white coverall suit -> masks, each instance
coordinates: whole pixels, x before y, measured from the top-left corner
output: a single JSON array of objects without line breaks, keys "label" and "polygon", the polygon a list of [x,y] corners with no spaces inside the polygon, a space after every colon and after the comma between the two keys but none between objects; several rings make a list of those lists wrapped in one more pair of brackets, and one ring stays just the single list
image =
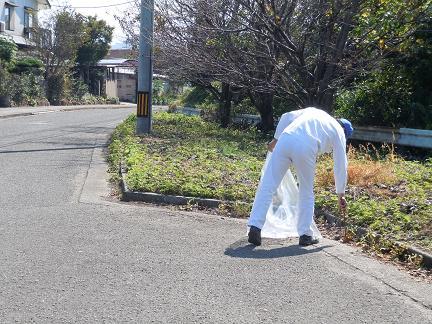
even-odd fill
[{"label": "white coverall suit", "polygon": [[294,165],[297,175],[297,180],[299,184],[298,215],[298,234],[312,236],[312,226],[314,211],[314,181],[316,165],[316,159],[319,154],[333,151],[335,184],[337,193],[344,193],[347,180],[346,138],[342,127],[337,120],[322,110],[311,107],[283,114],[277,127],[274,138],[278,140],[271,157],[267,168],[259,184],[248,224],[248,226],[254,226],[261,229],[264,224],[267,212],[271,203],[273,194],[275,193],[290,165]]}]

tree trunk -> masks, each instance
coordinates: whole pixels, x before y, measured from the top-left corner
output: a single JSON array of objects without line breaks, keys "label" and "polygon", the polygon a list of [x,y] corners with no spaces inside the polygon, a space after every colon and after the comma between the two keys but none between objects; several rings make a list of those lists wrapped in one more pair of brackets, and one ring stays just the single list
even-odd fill
[{"label": "tree trunk", "polygon": [[320,103],[322,107],[322,109],[330,113],[332,113],[334,109],[333,105],[334,101],[334,91],[332,90],[327,90],[327,92],[321,94],[320,101]]},{"label": "tree trunk", "polygon": [[229,126],[230,120],[232,101],[232,94],[231,89],[229,84],[223,83],[222,84],[222,89],[221,100],[219,104],[218,117],[219,122],[221,126],[221,127],[225,128]]},{"label": "tree trunk", "polygon": [[274,125],[273,106],[272,106],[274,94],[271,92],[251,92],[249,95],[252,102],[258,111],[262,121],[258,124],[258,128],[264,132],[269,132],[274,130]]},{"label": "tree trunk", "polygon": [[85,74],[84,72],[85,76],[84,81],[88,88],[90,93],[91,93],[91,86],[90,71],[90,67],[91,66],[87,65],[85,67]]},{"label": "tree trunk", "polygon": [[334,90],[331,90],[327,88],[326,91],[322,91],[318,93],[311,93],[305,103],[306,108],[307,107],[315,107],[323,110],[330,113],[333,112],[334,94]]}]

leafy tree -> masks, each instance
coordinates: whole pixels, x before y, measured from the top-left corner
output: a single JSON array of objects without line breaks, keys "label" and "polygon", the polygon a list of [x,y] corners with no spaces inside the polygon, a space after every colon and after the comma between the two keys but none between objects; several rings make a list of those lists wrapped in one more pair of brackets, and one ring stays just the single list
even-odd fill
[{"label": "leafy tree", "polygon": [[81,65],[94,65],[105,56],[108,52],[110,48],[110,44],[112,40],[113,32],[114,28],[107,25],[106,21],[102,20],[98,20],[96,16],[89,16],[84,19],[85,31],[86,36],[85,40],[78,50],[77,63]]},{"label": "leafy tree", "polygon": [[61,100],[65,98],[70,87],[71,71],[75,64],[79,48],[86,39],[84,17],[80,14],[68,8],[61,8],[60,10],[54,11],[47,17],[45,21],[37,26],[35,34],[36,49],[45,66],[45,79],[47,82],[47,98],[53,104],[60,104]]},{"label": "leafy tree", "polygon": [[86,35],[85,40],[79,48],[77,54],[77,61],[80,72],[86,84],[90,86],[91,85],[90,74],[90,67],[96,65],[98,61],[99,61],[105,57],[109,50],[114,28],[107,25],[106,21],[102,20],[98,20],[96,16],[89,16],[84,18],[85,34]]},{"label": "leafy tree", "polygon": [[[432,25],[431,2],[416,2],[387,1],[394,6],[387,7],[387,13],[381,10],[367,11],[362,15],[363,22],[361,27],[365,28],[373,22],[377,26],[376,33],[371,33],[365,42],[376,46],[369,46],[370,51],[373,48],[382,53],[384,59],[376,64],[372,72],[361,75],[351,87],[340,91],[336,103],[337,113],[349,117],[358,124],[365,125],[400,127],[432,128],[432,36],[430,32]],[[404,10],[412,4],[405,21],[396,20],[398,10]],[[360,30],[355,32],[360,35]]]},{"label": "leafy tree", "polygon": [[45,75],[47,78],[52,75],[69,72],[74,65],[77,57],[78,50],[86,40],[86,35],[85,31],[84,18],[81,14],[77,13],[67,8],[63,8],[59,10],[52,12],[50,16],[41,24],[36,28],[35,39],[37,45],[37,49],[46,67]]}]

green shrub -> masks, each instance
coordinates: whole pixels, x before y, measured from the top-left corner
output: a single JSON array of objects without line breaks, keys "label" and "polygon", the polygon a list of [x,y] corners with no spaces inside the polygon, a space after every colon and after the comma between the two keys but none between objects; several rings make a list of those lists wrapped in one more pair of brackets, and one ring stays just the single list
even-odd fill
[{"label": "green shrub", "polygon": [[154,104],[159,104],[160,101],[162,101],[163,91],[163,81],[159,80],[154,80],[153,82],[153,86],[152,99]]},{"label": "green shrub", "polygon": [[339,93],[336,100],[336,107],[335,114],[351,120],[358,125],[385,126],[390,127],[413,126],[417,126],[422,123],[415,120],[416,111],[412,109],[412,104],[410,98],[413,91],[411,85],[407,79],[397,75],[394,71],[389,70],[373,74],[367,79],[357,84],[353,90],[344,90]]},{"label": "green shrub", "polygon": [[0,65],[4,67],[11,67],[13,66],[18,48],[16,44],[12,41],[10,41],[2,37],[0,37]]},{"label": "green shrub", "polygon": [[233,105],[233,113],[234,115],[241,114],[257,114],[257,111],[255,107],[251,101],[249,97],[246,97],[236,104]]},{"label": "green shrub", "polygon": [[106,98],[105,99],[105,103],[108,104],[120,104],[120,101],[118,97],[108,97]]},{"label": "green shrub", "polygon": [[197,107],[197,106],[206,102],[208,103],[211,102],[215,103],[215,101],[212,95],[205,89],[201,87],[198,86],[187,89],[180,97],[180,103],[182,106],[191,107]]},{"label": "green shrub", "polygon": [[218,118],[218,115],[219,105],[213,101],[209,98],[206,98],[204,102],[201,103],[196,105],[196,108],[201,109],[201,116],[204,120],[213,122],[217,122]]},{"label": "green shrub", "polygon": [[47,83],[47,98],[51,104],[56,105],[60,105],[65,98],[67,97],[68,91],[70,88],[70,81],[66,74],[62,73],[54,74],[49,75],[46,81]]},{"label": "green shrub", "polygon": [[36,74],[30,73],[26,74],[25,73],[21,74],[15,74],[11,75],[11,84],[10,95],[14,106],[36,106],[40,104],[46,104],[45,93],[43,83],[44,81],[42,76]]},{"label": "green shrub", "polygon": [[6,69],[0,66],[0,96],[10,96],[12,89],[11,75],[10,74]]},{"label": "green shrub", "polygon": [[156,79],[153,83],[153,89],[152,100],[153,104],[160,105],[167,105],[173,103],[176,99],[177,95],[171,90],[166,91],[164,87],[164,81]]},{"label": "green shrub", "polygon": [[83,81],[79,79],[72,79],[71,82],[71,88],[72,86],[71,93],[71,97],[72,97],[79,100],[83,98],[85,95],[89,93],[89,89],[87,84]]},{"label": "green shrub", "polygon": [[17,59],[14,66],[11,71],[12,72],[17,74],[26,73],[31,73],[40,75],[42,74],[44,69],[43,70],[44,65],[42,61],[40,59],[32,57],[26,56]]},{"label": "green shrub", "polygon": [[335,106],[337,115],[351,118],[357,125],[368,125],[432,129],[432,35],[429,31],[432,27],[432,19],[425,19],[411,36],[404,41],[400,47],[392,49],[391,56],[382,62],[379,70],[365,76],[355,82],[352,89],[342,89],[337,96]]}]

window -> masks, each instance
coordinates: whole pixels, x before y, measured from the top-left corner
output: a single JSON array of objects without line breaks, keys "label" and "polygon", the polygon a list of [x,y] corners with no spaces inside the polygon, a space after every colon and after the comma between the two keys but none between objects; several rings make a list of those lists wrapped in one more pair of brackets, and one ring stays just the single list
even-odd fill
[{"label": "window", "polygon": [[7,0],[2,3],[4,3],[4,7],[3,12],[5,24],[5,29],[13,31],[15,27],[15,7],[19,7],[15,3],[10,1],[11,0]]},{"label": "window", "polygon": [[24,10],[24,36],[28,38],[31,38],[32,36],[33,24],[33,9],[29,7],[25,7]]},{"label": "window", "polygon": [[4,11],[5,26],[6,30],[12,30],[11,16],[12,14],[12,8],[8,6],[5,6]]},{"label": "window", "polygon": [[115,68],[113,67],[107,67],[107,71],[106,69],[107,75],[106,73],[107,80],[112,81],[116,80],[115,77]]},{"label": "window", "polygon": [[33,10],[30,8],[26,7],[24,13],[24,27],[30,28],[33,27]]}]

